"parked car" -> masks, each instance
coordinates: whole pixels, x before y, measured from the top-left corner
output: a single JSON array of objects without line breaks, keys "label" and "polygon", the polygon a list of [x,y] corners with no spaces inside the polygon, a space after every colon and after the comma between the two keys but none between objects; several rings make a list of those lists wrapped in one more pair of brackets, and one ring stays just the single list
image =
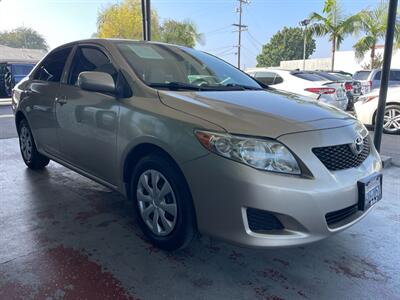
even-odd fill
[{"label": "parked car", "polygon": [[315,100],[322,102],[327,103],[343,110],[346,110],[348,103],[348,99],[341,83],[329,81],[327,79],[315,74],[311,74],[307,72],[299,71],[287,70],[268,68],[253,68],[246,70],[246,72],[262,83],[277,89],[309,97]]},{"label": "parked car", "polygon": [[0,89],[4,91],[0,94],[10,97],[11,96],[11,92],[14,86],[26,76],[28,75],[35,65],[35,63],[19,62],[6,62],[8,63],[3,63],[1,68],[0,75],[3,78],[0,82]]},{"label": "parked car", "polygon": [[[389,87],[388,90],[385,110],[384,119],[384,125],[383,129],[385,133],[394,134],[400,134],[400,86],[398,87]],[[378,105],[379,95],[379,89],[374,89],[371,93],[361,96],[355,105],[355,110],[357,118],[363,123],[367,125],[375,125],[376,114]]]},{"label": "parked car", "polygon": [[198,232],[243,245],[265,247],[291,246],[318,241],[351,226],[363,218],[381,197],[381,160],[371,141],[366,128],[356,119],[334,107],[273,89],[265,90],[251,77],[229,64],[211,55],[189,48],[159,43],[111,39],[91,39],[67,44],[53,50],[38,64],[30,75],[15,87],[12,100],[22,157],[29,169],[44,168],[51,159],[83,175],[120,192],[132,201],[137,222],[149,240],[162,249],[170,250],[185,247]]},{"label": "parked car", "polygon": [[335,73],[331,73],[320,71],[307,71],[310,73],[316,74],[324,78],[333,82],[338,82],[342,83],[343,88],[345,89],[348,100],[348,105],[346,109],[346,110],[350,111],[353,110],[355,100],[361,95],[361,83],[352,79],[346,79],[343,77],[348,77],[340,74]]},{"label": "parked car", "polygon": [[[353,76],[353,79],[361,82],[362,88],[362,94],[366,94],[380,87],[381,69],[374,69],[372,70],[363,70],[355,72]],[[400,85],[400,69],[391,69],[389,75],[389,86],[393,86]]]}]

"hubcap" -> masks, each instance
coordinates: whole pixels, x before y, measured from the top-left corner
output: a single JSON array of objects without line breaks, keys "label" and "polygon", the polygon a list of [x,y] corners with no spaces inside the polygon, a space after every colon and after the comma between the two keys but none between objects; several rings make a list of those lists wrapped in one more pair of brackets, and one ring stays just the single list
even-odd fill
[{"label": "hubcap", "polygon": [[30,161],[32,156],[33,143],[32,138],[32,137],[29,130],[26,126],[22,126],[20,132],[19,137],[20,141],[21,151],[23,156],[26,161]]},{"label": "hubcap", "polygon": [[394,132],[400,130],[400,109],[396,108],[385,109],[384,122],[384,127],[387,131],[392,132]]},{"label": "hubcap", "polygon": [[172,232],[175,226],[177,217],[177,207],[175,195],[169,182],[159,171],[151,169],[152,170],[147,170],[140,175],[137,187],[137,198],[140,214],[143,220],[153,234],[160,236],[165,236]]}]

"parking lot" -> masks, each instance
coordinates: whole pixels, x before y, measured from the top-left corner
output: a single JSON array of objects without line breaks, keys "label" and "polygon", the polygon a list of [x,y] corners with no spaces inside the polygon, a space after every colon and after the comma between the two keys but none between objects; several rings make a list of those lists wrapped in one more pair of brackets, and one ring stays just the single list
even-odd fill
[{"label": "parking lot", "polygon": [[[0,235],[0,299],[87,299],[184,299],[190,297],[194,299],[357,299],[398,299],[400,292],[398,273],[400,262],[397,249],[400,242],[398,231],[400,220],[400,193],[399,168],[395,166],[384,170],[384,192],[383,199],[368,217],[350,229],[324,241],[306,246],[276,250],[263,250],[238,247],[203,236],[187,249],[172,253],[163,252],[152,246],[146,241],[136,223],[131,217],[132,205],[118,194],[91,181],[53,162],[42,171],[35,172],[26,168],[20,156],[16,135],[9,106],[1,106],[0,171],[0,225],[5,228]],[[384,136],[383,153],[398,155],[399,136]],[[394,164],[400,167],[398,157],[394,157]]]}]

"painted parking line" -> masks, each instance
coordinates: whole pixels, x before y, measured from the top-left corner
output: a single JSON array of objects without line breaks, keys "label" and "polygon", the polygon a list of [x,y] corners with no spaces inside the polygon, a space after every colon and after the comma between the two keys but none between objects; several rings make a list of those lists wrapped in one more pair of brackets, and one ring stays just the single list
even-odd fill
[{"label": "painted parking line", "polygon": [[0,115],[0,118],[14,118],[14,115],[12,114],[8,114],[4,115]]}]

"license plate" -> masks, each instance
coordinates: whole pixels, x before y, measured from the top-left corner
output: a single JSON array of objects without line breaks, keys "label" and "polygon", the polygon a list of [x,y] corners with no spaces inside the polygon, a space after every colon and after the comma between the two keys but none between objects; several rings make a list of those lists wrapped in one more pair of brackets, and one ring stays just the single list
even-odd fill
[{"label": "license plate", "polygon": [[367,210],[372,206],[382,199],[382,173],[376,173],[372,175],[359,181],[358,182],[359,199],[358,204],[358,208],[363,211]]}]

